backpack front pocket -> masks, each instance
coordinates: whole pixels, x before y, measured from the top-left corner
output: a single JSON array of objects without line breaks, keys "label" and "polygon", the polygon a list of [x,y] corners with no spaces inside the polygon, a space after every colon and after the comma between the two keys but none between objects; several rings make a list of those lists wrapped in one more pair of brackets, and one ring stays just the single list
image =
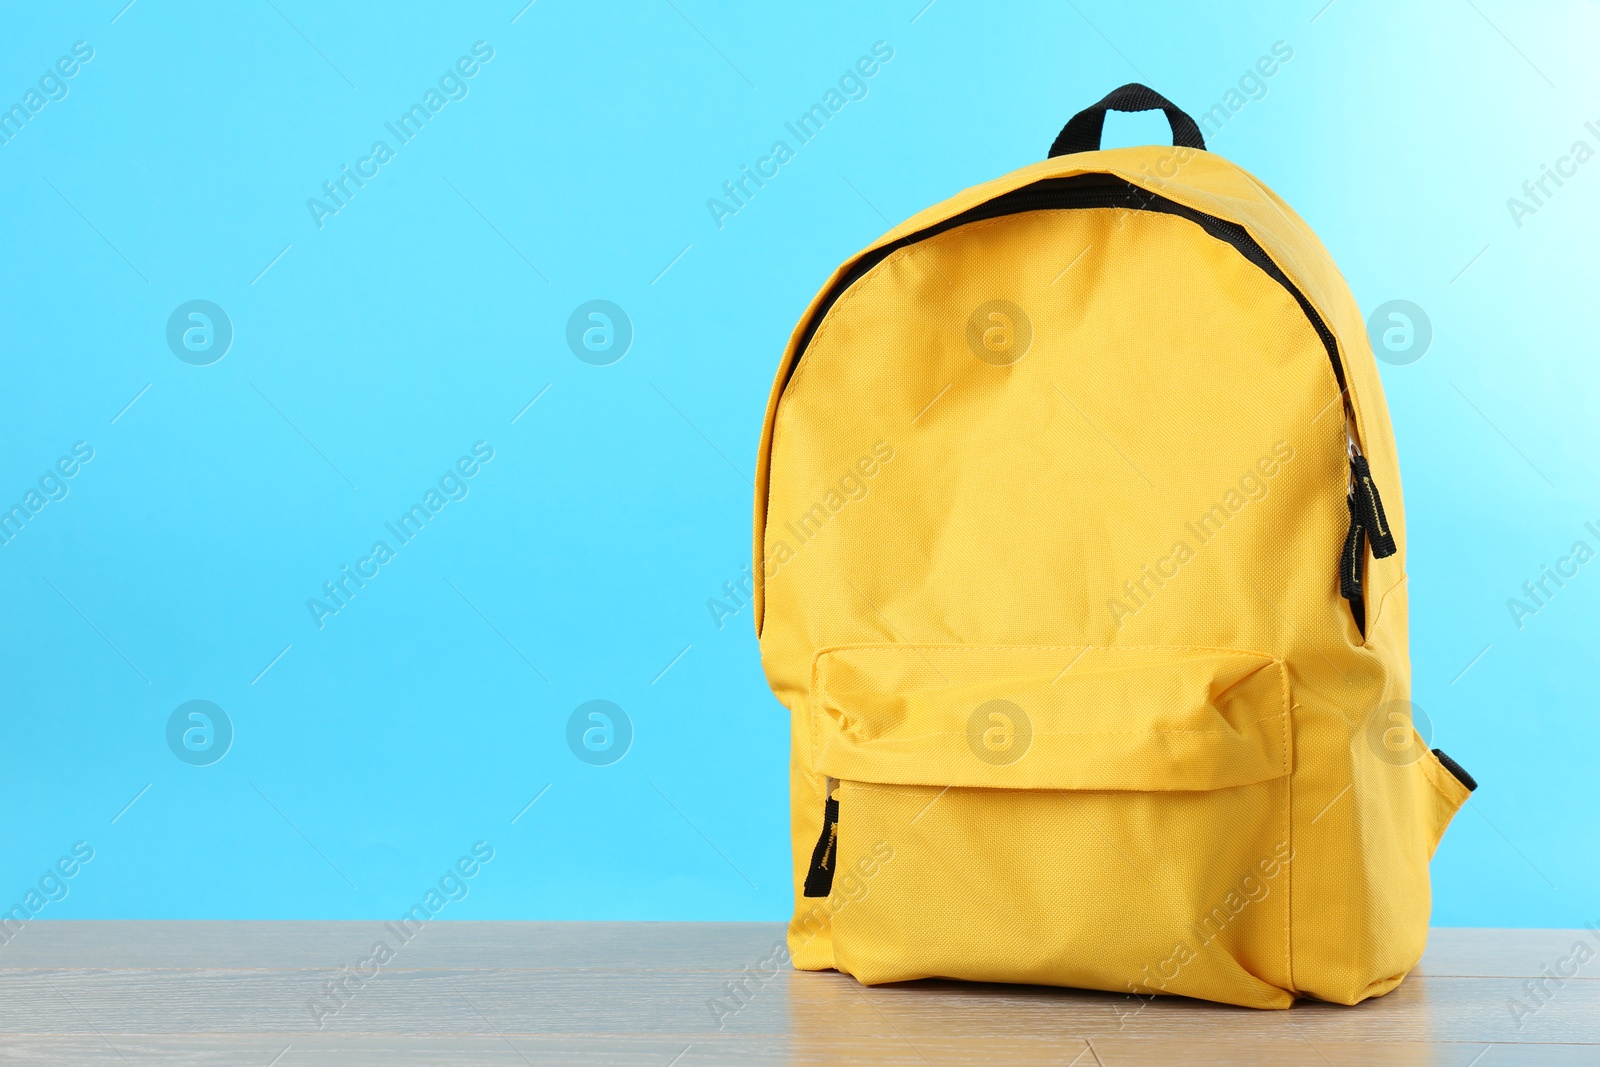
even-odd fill
[{"label": "backpack front pocket", "polygon": [[1196,648],[1001,647],[874,645],[824,650],[816,658],[809,710],[814,771],[828,780],[829,810],[806,893],[835,896],[831,936],[835,966],[870,984],[938,976],[983,981],[1030,982],[1139,993],[1170,992],[1262,1008],[1290,1004],[1289,888],[1293,855],[1288,812],[1292,746],[1288,676],[1281,661],[1260,653]]}]

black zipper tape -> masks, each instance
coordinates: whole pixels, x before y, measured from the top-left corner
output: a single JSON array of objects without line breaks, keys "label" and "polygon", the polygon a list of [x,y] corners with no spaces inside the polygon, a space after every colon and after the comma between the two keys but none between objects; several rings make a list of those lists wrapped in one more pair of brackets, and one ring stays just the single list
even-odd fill
[{"label": "black zipper tape", "polygon": [[828,897],[831,892],[837,848],[837,833],[839,814],[839,802],[830,794],[826,801],[821,834],[814,848],[809,869],[805,880],[803,895],[807,897]]},{"label": "black zipper tape", "polygon": [[786,387],[823,319],[847,289],[894,252],[963,225],[1028,211],[1112,208],[1170,214],[1193,221],[1213,237],[1228,244],[1284,288],[1300,306],[1326,350],[1341,395],[1346,390],[1346,377],[1334,335],[1312,305],[1243,226],[1183,205],[1109,174],[1085,174],[1062,178],[1047,179],[996,197],[936,224],[865,253],[827,293],[808,322],[785,380]]}]

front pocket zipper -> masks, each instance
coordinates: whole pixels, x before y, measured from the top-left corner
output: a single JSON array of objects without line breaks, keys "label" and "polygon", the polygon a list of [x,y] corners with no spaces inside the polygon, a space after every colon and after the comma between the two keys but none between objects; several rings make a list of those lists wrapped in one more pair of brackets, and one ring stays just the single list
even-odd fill
[{"label": "front pocket zipper", "polygon": [[831,892],[836,861],[839,812],[839,801],[835,793],[837,784],[835,780],[827,779],[825,787],[827,793],[821,832],[814,849],[804,885],[803,896],[808,897],[828,897]]}]

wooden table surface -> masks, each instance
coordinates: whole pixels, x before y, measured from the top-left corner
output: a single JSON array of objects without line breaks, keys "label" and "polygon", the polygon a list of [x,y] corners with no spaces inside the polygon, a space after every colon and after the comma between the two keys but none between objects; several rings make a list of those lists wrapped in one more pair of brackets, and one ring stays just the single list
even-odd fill
[{"label": "wooden table surface", "polygon": [[[1529,1014],[1513,1014],[1511,1000],[1535,1008],[1525,984],[1554,968],[1580,938],[1595,948],[1600,937],[1587,931],[1435,929],[1423,965],[1394,993],[1352,1008],[1303,1001],[1288,1012],[1255,1011],[1166,997],[1145,1001],[1106,993],[931,981],[868,989],[837,973],[800,973],[770,964],[783,927],[775,924],[430,922],[403,946],[387,924],[343,922],[34,922],[0,947],[0,1063],[291,1066],[310,1064],[641,1065],[892,1064],[897,1066],[1039,1064],[1120,1067],[1198,1064],[1485,1067],[1600,1064],[1600,958],[1557,987]],[[394,958],[374,962],[373,945],[382,939]],[[741,978],[748,992],[730,1001],[727,983]],[[335,998],[328,985],[343,980],[346,991]]]}]

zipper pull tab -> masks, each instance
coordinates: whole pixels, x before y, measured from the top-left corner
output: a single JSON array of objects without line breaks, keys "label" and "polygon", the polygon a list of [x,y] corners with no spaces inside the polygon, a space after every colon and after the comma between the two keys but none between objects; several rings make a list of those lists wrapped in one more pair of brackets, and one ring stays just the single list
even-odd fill
[{"label": "zipper pull tab", "polygon": [[1360,602],[1363,596],[1363,566],[1365,561],[1366,541],[1365,531],[1357,514],[1354,496],[1347,496],[1347,506],[1350,516],[1350,523],[1342,551],[1340,569],[1340,591],[1342,596],[1354,605]]},{"label": "zipper pull tab", "polygon": [[1369,464],[1356,442],[1353,430],[1347,418],[1347,440],[1350,459],[1350,477],[1349,496],[1353,515],[1370,540],[1374,557],[1380,559],[1395,555],[1398,549],[1387,520],[1377,488],[1372,478]]},{"label": "zipper pull tab", "polygon": [[1362,527],[1367,531],[1375,558],[1385,558],[1395,555],[1398,550],[1392,532],[1389,527],[1377,489],[1372,478],[1369,465],[1364,456],[1357,452],[1351,458],[1352,499]]}]

